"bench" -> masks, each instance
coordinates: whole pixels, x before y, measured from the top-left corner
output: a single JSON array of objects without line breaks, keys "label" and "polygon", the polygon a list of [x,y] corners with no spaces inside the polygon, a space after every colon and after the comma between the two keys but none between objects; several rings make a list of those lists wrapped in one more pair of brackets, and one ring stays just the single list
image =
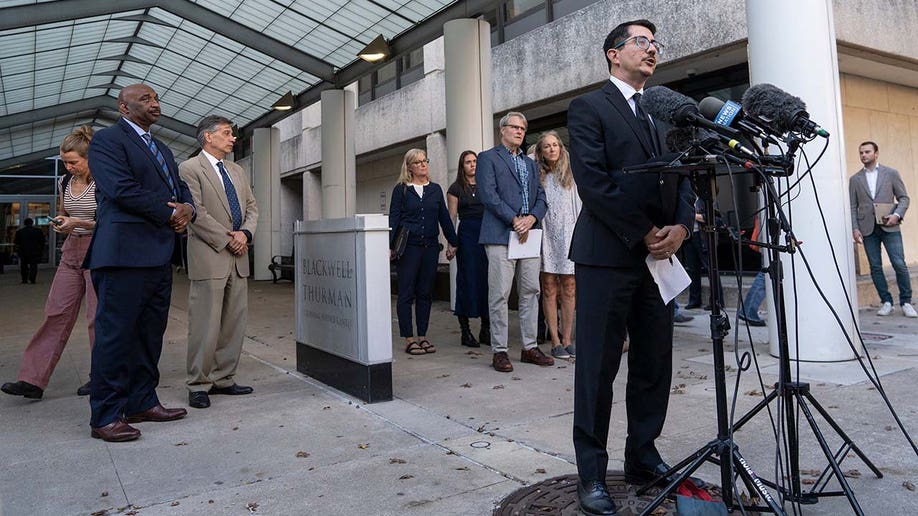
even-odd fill
[{"label": "bench", "polygon": [[295,281],[295,261],[294,256],[275,255],[272,258],[268,268],[272,275],[273,279],[273,283],[277,283],[279,279],[288,280],[292,282]]}]

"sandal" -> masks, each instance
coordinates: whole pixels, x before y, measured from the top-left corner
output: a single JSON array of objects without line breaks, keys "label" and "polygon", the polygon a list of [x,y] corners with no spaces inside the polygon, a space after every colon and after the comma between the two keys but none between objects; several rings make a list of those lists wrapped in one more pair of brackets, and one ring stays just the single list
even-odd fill
[{"label": "sandal", "polygon": [[422,355],[428,352],[417,342],[413,341],[408,343],[407,343],[406,347],[405,352],[410,355]]},{"label": "sandal", "polygon": [[426,339],[419,341],[419,346],[423,349],[425,353],[429,354],[434,353],[437,351],[434,345],[433,345]]}]

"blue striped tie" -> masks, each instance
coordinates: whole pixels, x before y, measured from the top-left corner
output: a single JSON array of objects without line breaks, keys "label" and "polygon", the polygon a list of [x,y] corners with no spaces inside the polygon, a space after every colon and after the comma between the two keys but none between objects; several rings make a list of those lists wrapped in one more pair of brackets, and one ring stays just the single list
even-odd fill
[{"label": "blue striped tie", "polygon": [[151,135],[149,133],[145,133],[143,137],[150,150],[156,158],[160,165],[164,176],[173,194],[173,198],[177,198],[177,193],[172,176],[168,168],[164,157],[154,142]]},{"label": "blue striped tie", "polygon": [[230,179],[222,161],[218,161],[217,166],[220,172],[227,198],[233,222],[233,230],[238,231],[242,223],[242,217],[241,208],[236,191],[233,184]]}]

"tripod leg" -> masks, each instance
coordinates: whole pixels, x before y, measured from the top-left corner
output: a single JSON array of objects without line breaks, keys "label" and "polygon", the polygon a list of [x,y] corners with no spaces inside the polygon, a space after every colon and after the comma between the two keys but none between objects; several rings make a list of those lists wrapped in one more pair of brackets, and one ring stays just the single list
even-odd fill
[{"label": "tripod leg", "polygon": [[768,404],[778,396],[778,389],[775,389],[766,395],[764,399],[755,406],[739,419],[734,422],[732,429],[733,432],[738,431],[741,427],[755,416],[760,411],[768,406]]},{"label": "tripod leg", "polygon": [[[669,471],[677,470],[682,466],[691,462],[689,466],[678,475],[665,487],[641,513],[640,516],[648,516],[663,502],[666,497],[674,491],[715,452],[717,448],[722,444],[716,441],[709,444],[681,462]],[[641,488],[637,492],[638,495],[643,494],[652,484]]]},{"label": "tripod leg", "polygon": [[807,399],[829,424],[833,429],[855,453],[871,470],[875,474],[877,478],[883,478],[883,474],[867,457],[853,441],[838,425],[809,391],[803,394]]},{"label": "tripod leg", "polygon": [[[849,502],[857,516],[863,516],[864,514],[859,505],[852,490],[844,476],[840,467],[819,428],[806,402],[803,398],[798,398],[798,406],[803,412],[812,429],[817,440]],[[810,399],[808,395],[806,399]]]},{"label": "tripod leg", "polygon": [[[763,483],[755,474],[751,469],[736,447],[734,447],[731,454],[730,460],[732,461],[734,471],[742,478],[748,489],[750,489],[750,493],[755,492],[769,507],[776,515],[787,516],[783,508],[771,495]],[[724,492],[731,486],[722,486]]]}]

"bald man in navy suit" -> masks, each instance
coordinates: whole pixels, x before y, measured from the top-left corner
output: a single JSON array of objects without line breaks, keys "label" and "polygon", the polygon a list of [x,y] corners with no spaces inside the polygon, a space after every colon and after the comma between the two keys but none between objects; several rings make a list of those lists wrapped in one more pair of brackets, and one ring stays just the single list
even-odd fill
[{"label": "bald man in navy suit", "polygon": [[180,177],[172,153],[164,143],[151,137],[150,128],[161,116],[157,93],[147,85],[135,84],[122,89],[117,100],[122,117],[117,123],[96,133],[91,143],[88,158],[97,189],[97,223],[84,266],[89,267],[98,298],[95,326],[96,338],[91,365],[91,436],[111,442],[130,441],[140,437],[140,431],[130,423],[171,421],[186,416],[186,409],[169,409],[162,406],[155,391],[159,381],[158,366],[171,298],[173,256],[177,248],[177,239],[194,217],[194,207],[190,191]]}]

